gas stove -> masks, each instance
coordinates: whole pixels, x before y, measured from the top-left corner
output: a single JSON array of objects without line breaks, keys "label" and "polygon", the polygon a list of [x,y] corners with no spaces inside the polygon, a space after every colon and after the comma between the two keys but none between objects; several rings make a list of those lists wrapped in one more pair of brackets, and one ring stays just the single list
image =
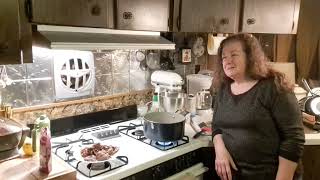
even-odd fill
[{"label": "gas stove", "polygon": [[[141,120],[137,119],[128,119],[124,121],[117,120],[112,122],[104,121],[109,123],[107,123],[94,126],[90,125],[86,128],[89,123],[82,123],[87,126],[79,127],[83,118],[79,118],[80,120],[75,120],[73,116],[72,120],[66,119],[62,126],[54,123],[61,123],[57,120],[53,120],[53,122],[51,129],[53,131],[52,146],[52,152],[78,171],[77,176],[78,179],[85,179],[93,177],[96,179],[108,179],[111,177],[117,177],[121,178],[126,177],[122,174],[137,171],[144,166],[149,166],[157,161],[165,160],[167,155],[175,154],[181,151],[181,146],[185,152],[186,150],[186,145],[189,144],[189,137],[185,136],[180,140],[172,142],[156,142],[146,138],[143,134],[143,125]],[[75,153],[79,153],[84,147],[91,146],[99,142],[102,145],[111,145],[119,148],[119,151],[108,160],[101,162],[89,162],[80,160],[76,158]],[[93,122],[102,122],[102,120],[98,120],[94,118]],[[78,127],[70,127],[68,124],[76,125]],[[56,132],[52,127],[59,127]],[[64,134],[60,132],[72,132]]]}]

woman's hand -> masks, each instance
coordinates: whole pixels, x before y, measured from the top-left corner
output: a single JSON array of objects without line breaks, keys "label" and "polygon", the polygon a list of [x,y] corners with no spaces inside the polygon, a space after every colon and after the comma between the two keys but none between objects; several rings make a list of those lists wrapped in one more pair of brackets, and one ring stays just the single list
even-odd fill
[{"label": "woman's hand", "polygon": [[234,170],[237,170],[236,166],[230,154],[226,148],[222,139],[221,134],[214,136],[214,145],[216,158],[215,159],[215,169],[219,177],[223,180],[232,180],[232,175],[231,168],[231,166]]}]

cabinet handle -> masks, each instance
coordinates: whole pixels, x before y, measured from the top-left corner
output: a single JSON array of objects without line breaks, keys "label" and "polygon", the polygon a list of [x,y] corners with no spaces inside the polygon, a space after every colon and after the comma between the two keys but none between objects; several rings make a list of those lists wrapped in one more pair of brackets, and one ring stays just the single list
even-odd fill
[{"label": "cabinet handle", "polygon": [[177,27],[179,32],[181,29],[181,22],[179,17],[178,16],[176,23],[177,21]]},{"label": "cabinet handle", "polygon": [[97,5],[94,5],[91,10],[91,14],[94,16],[99,16],[101,12],[101,8]]},{"label": "cabinet handle", "polygon": [[26,0],[25,3],[25,13],[28,19],[31,21],[33,17],[32,10],[32,4],[31,0]]},{"label": "cabinet handle", "polygon": [[182,0],[179,0],[179,10],[177,20],[177,25],[178,31],[181,31],[181,19],[182,13],[181,15],[182,9]]},{"label": "cabinet handle", "polygon": [[0,43],[0,53],[5,52],[9,47],[9,46],[8,42],[3,42],[5,43]]},{"label": "cabinet handle", "polygon": [[226,25],[229,24],[229,19],[227,18],[222,18],[220,21],[221,26],[222,25]]},{"label": "cabinet handle", "polygon": [[293,22],[291,31],[293,31],[295,27],[295,22]]},{"label": "cabinet handle", "polygon": [[124,12],[123,15],[123,19],[132,19],[133,17],[133,16],[132,12]]},{"label": "cabinet handle", "polygon": [[255,24],[256,20],[254,18],[250,18],[248,19],[247,20],[247,24],[250,25]]}]

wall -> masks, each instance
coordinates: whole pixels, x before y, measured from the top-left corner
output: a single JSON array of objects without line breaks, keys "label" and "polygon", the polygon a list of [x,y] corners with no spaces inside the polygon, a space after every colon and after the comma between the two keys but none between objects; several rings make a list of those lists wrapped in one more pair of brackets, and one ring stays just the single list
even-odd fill
[{"label": "wall", "polygon": [[[41,114],[45,113],[52,119],[110,109],[118,108],[129,105],[147,102],[151,100],[152,94],[152,86],[150,83],[150,77],[153,70],[149,68],[144,69],[139,65],[144,62],[137,61],[136,56],[137,50],[109,50],[101,52],[94,52],[95,76],[95,87],[93,93],[88,96],[57,100],[55,94],[54,74],[53,65],[54,61],[50,50],[34,48],[33,51],[34,63],[30,64],[16,65],[9,65],[5,66],[7,71],[8,77],[13,80],[13,84],[9,85],[4,88],[0,88],[2,104],[11,104],[14,108],[13,118],[28,122],[32,122]],[[206,69],[207,57],[206,51],[201,57],[192,56],[192,62],[188,64],[181,64],[180,49],[188,47],[192,48],[197,37],[202,37],[203,41],[202,46],[206,48],[207,34],[176,33],[172,35],[171,40],[176,42],[176,50],[166,51],[153,51],[161,54],[161,60],[171,61],[174,67],[173,71],[179,74],[185,79],[186,75],[194,73],[196,65],[200,65],[202,69]],[[146,55],[151,51],[145,50],[141,50]]]}]

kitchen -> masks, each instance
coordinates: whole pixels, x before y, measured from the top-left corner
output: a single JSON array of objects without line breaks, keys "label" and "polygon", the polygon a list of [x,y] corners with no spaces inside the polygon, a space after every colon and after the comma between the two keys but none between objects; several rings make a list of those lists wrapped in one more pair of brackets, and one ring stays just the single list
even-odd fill
[{"label": "kitchen", "polygon": [[[68,2],[58,1],[53,2],[49,1],[29,0],[25,3],[21,0],[13,2],[1,2],[1,24],[5,24],[0,28],[1,56],[1,64],[5,65],[7,77],[13,82],[7,81],[6,87],[1,89],[1,99],[3,104],[8,104],[13,107],[12,114],[13,118],[20,120],[25,124],[33,123],[41,114],[45,114],[53,120],[130,106],[151,101],[153,92],[151,82],[151,74],[156,69],[172,69],[184,79],[190,74],[194,74],[200,70],[210,69],[211,63],[216,55],[208,55],[207,49],[208,33],[213,33],[214,37],[222,36],[227,33],[244,32],[255,33],[263,43],[268,56],[278,62],[295,62],[298,70],[296,83],[298,79],[304,77],[319,80],[319,72],[312,62],[306,61],[312,54],[303,54],[302,48],[294,50],[295,42],[297,47],[309,42],[303,42],[303,38],[307,39],[313,34],[317,33],[317,28],[301,29],[312,23],[308,16],[318,17],[310,12],[311,4],[298,1],[273,1],[254,3],[250,0],[238,1],[202,1],[197,7],[190,1],[147,1],[105,0]],[[94,57],[86,61],[92,73],[88,79],[87,89],[78,88],[81,92],[76,92],[76,83],[69,82],[75,85],[72,92],[64,91],[63,86],[63,70],[58,74],[55,68],[62,60],[57,60],[50,50],[38,46],[56,49],[65,49],[78,50],[91,49]],[[104,48],[98,48],[93,44],[103,37],[96,35],[83,38],[75,33],[49,33],[53,30],[42,25],[52,25],[85,27],[122,30],[128,31],[126,36],[111,35],[113,44],[107,43]],[[208,146],[210,138],[202,141],[208,137],[201,137],[195,141],[191,138],[195,132],[185,132],[189,139],[189,143],[167,151],[169,155],[162,155],[159,161],[144,167],[138,166],[128,176],[143,170],[197,149]],[[159,37],[158,31],[162,32],[160,36],[170,41],[152,42],[148,44],[146,39],[131,30],[140,30],[155,31],[150,34]],[[317,136],[307,134],[308,154],[317,151]],[[181,63],[181,49],[191,49],[194,54],[190,62]],[[199,38],[197,49],[201,52],[196,56],[193,46]],[[62,80],[62,87],[58,88],[56,79],[60,76]],[[307,170],[305,164],[305,176],[311,172],[311,167],[316,165],[311,164]],[[290,4],[289,10],[281,8],[289,8],[280,4]],[[277,14],[285,20],[269,15]],[[154,56],[157,61],[148,61]],[[76,46],[86,42],[85,46]],[[121,172],[123,168],[119,168],[116,172]],[[131,45],[129,41],[138,43]],[[302,17],[303,12],[308,15]],[[182,149],[178,153],[175,149]],[[81,42],[71,41],[75,39]],[[307,6],[308,10],[302,9]],[[125,176],[114,176],[121,178]],[[270,13],[270,9],[275,12]],[[312,66],[315,70],[310,70]],[[163,50],[167,48],[172,50]]]}]

